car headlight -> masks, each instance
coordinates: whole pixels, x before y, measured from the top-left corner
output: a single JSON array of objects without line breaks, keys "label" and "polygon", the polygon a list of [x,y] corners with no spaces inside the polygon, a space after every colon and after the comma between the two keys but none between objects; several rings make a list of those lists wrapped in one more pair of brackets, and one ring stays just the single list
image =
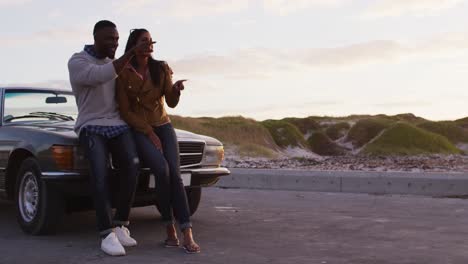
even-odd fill
[{"label": "car headlight", "polygon": [[212,146],[208,145],[205,147],[205,151],[203,161],[203,165],[214,166],[219,166],[224,159],[224,150],[223,146]]}]

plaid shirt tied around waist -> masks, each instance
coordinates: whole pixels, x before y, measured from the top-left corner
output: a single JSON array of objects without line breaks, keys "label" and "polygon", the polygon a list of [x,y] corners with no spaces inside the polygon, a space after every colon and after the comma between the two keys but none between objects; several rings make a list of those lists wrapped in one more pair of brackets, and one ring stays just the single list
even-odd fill
[{"label": "plaid shirt tied around waist", "polygon": [[127,131],[129,129],[129,125],[111,126],[110,126],[88,125],[83,128],[86,135],[95,134],[101,135],[107,138],[112,138],[118,136],[123,133]]}]

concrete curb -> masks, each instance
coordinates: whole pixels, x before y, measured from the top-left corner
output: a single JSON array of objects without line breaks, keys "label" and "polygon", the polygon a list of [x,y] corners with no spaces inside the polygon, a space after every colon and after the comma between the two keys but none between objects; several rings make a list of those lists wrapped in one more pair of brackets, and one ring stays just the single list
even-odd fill
[{"label": "concrete curb", "polygon": [[318,171],[296,170],[274,169],[244,169],[232,168],[229,176],[222,177],[216,186],[224,188],[236,188],[303,191],[332,192],[361,193],[380,194],[404,194],[434,196],[463,196],[468,195],[468,173],[423,173],[401,172],[377,172],[355,171]]}]

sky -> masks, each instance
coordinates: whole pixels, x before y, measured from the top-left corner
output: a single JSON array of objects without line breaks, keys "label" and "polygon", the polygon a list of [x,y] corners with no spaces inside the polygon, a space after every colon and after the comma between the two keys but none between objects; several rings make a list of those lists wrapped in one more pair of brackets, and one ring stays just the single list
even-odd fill
[{"label": "sky", "polygon": [[188,79],[179,104],[175,109],[167,109],[170,114],[195,117],[204,116],[216,117],[240,115],[258,120],[313,116],[345,116],[353,114],[388,114],[411,113],[433,120],[452,120],[468,116],[468,7],[468,0],[242,0],[231,1],[197,0],[188,1],[132,0],[95,1],[23,0],[0,0],[0,85],[54,87],[69,89],[67,62],[71,55],[82,50],[84,45],[93,43],[92,28],[98,20],[107,19],[116,23],[120,36],[117,57],[123,53],[130,28],[147,28],[156,42],[153,57],[168,62],[174,72],[174,79]]}]

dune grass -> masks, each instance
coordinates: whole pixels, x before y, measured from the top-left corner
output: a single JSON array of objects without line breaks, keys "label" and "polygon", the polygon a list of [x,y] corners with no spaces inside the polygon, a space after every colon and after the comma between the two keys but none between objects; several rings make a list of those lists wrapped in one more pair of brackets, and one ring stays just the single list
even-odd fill
[{"label": "dune grass", "polygon": [[195,118],[176,116],[171,116],[171,120],[174,125],[174,127],[192,132],[214,137],[222,141],[226,148],[236,148],[241,156],[249,156],[272,157],[277,156],[278,147],[267,129],[258,122],[252,119],[245,118],[240,116],[231,117],[213,118],[205,117],[199,118]]},{"label": "dune grass", "polygon": [[468,131],[464,129],[455,122],[453,121],[442,121],[438,122],[426,121],[426,122],[419,124],[418,127],[422,128],[431,132],[444,136],[448,139],[453,143],[464,143],[468,142]]},{"label": "dune grass", "polygon": [[350,128],[350,127],[349,123],[345,122],[338,122],[340,123],[336,123],[329,126],[325,129],[325,132],[328,137],[333,140],[336,140],[344,136],[346,133]]},{"label": "dune grass", "polygon": [[460,154],[461,152],[445,137],[403,122],[398,122],[386,130],[376,139],[364,147],[361,153],[371,155],[408,155],[431,154],[437,153],[444,154]]},{"label": "dune grass", "polygon": [[425,119],[414,115],[415,114],[409,113],[405,113],[403,114],[399,114],[392,116],[389,117],[392,118],[393,118],[399,121],[405,121],[412,124],[419,124],[427,121],[429,121]]},{"label": "dune grass", "polygon": [[395,121],[391,119],[384,117],[374,117],[372,118],[368,118],[360,120],[350,129],[347,136],[346,141],[352,142],[355,147],[360,147],[372,140],[375,137],[382,131],[387,128],[391,126]]},{"label": "dune grass", "polygon": [[320,131],[319,132],[315,132],[309,137],[307,141],[311,150],[315,153],[321,155],[329,156],[333,156],[344,155],[346,151],[329,138],[324,132]]},{"label": "dune grass", "polygon": [[462,118],[454,121],[455,123],[465,129],[468,129],[468,117],[464,117],[466,118]]},{"label": "dune grass", "polygon": [[363,119],[372,118],[375,116],[369,115],[349,115],[347,116],[334,116],[336,117],[324,116],[321,117],[317,116],[313,116],[311,117],[318,121],[334,121],[338,122],[343,121],[350,121]]},{"label": "dune grass", "polygon": [[307,147],[307,143],[304,138],[303,134],[301,132],[297,127],[290,123],[286,121],[282,120],[267,120],[260,123],[270,132],[270,133],[274,140],[277,145],[282,148],[286,148],[290,146],[293,147]]},{"label": "dune grass", "polygon": [[[341,137],[344,133],[348,132],[345,141],[352,142],[355,147],[361,147],[368,143],[360,153],[383,155],[411,155],[431,153],[452,154],[462,152],[453,145],[457,143],[468,143],[468,117],[454,121],[432,122],[411,114],[402,114],[393,116],[383,115],[352,115],[345,117],[316,117],[312,116],[305,118],[285,118],[281,120],[268,120],[261,122],[240,116],[234,116],[218,118],[203,117],[197,118],[170,116],[175,127],[196,133],[214,137],[222,141],[226,148],[231,149],[242,157],[261,157],[274,158],[279,156],[282,148],[295,147],[307,148],[320,155],[341,155],[347,153],[347,149],[340,146],[333,141]],[[305,134],[311,134],[308,140],[303,139]],[[350,129],[348,121],[356,122]],[[381,136],[375,138],[382,132]]]},{"label": "dune grass", "polygon": [[281,121],[285,121],[290,123],[297,127],[301,133],[305,135],[306,134],[310,133],[312,131],[319,130],[320,126],[318,122],[312,117],[308,117],[304,118],[285,118]]}]

